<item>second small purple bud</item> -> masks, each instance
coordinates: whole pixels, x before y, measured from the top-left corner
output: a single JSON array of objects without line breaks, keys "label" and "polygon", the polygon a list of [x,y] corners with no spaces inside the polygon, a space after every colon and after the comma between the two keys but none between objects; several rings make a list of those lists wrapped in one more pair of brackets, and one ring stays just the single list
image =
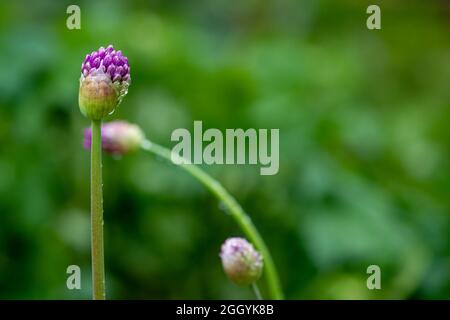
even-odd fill
[{"label": "second small purple bud", "polygon": [[263,262],[261,254],[244,238],[234,237],[226,240],[222,246],[220,256],[224,270],[230,280],[240,285],[249,285],[258,280],[262,272]]},{"label": "second small purple bud", "polygon": [[[123,155],[138,150],[145,139],[145,137],[141,129],[137,125],[129,123],[125,121],[111,121],[103,124],[101,129],[102,141],[102,150],[107,153],[114,155]],[[91,127],[84,130],[84,134],[83,147],[89,150],[91,149],[92,133]]]}]

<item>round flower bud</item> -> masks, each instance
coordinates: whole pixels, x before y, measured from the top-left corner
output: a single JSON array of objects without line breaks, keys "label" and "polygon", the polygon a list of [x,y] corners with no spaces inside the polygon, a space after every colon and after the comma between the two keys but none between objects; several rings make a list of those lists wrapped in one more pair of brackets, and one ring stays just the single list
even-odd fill
[{"label": "round flower bud", "polygon": [[130,69],[127,57],[123,56],[122,51],[116,51],[110,44],[106,49],[102,47],[98,50],[86,55],[81,67],[81,72],[79,94],[79,106],[82,113],[87,117],[93,120],[99,120],[113,112],[127,93],[130,82]]},{"label": "round flower bud", "polygon": [[[102,150],[107,153],[114,155],[123,155],[138,150],[145,138],[143,132],[137,125],[131,124],[125,121],[114,121],[103,124],[101,129],[102,143]],[[92,132],[91,128],[86,128],[84,131],[84,139],[83,144],[86,149],[91,150]]]},{"label": "round flower bud", "polygon": [[228,277],[237,284],[242,285],[248,285],[253,283],[258,280],[262,272],[263,264],[262,256],[254,248],[248,241],[242,238],[235,237],[227,239],[222,246],[220,256],[224,270]]}]

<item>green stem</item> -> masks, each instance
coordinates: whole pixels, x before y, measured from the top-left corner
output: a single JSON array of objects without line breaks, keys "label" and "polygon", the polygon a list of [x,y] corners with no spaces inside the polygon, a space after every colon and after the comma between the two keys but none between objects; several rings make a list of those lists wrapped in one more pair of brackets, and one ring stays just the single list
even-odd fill
[{"label": "green stem", "polygon": [[[264,259],[265,267],[264,276],[266,280],[269,293],[271,299],[282,299],[283,297],[275,265],[268,249],[266,245],[250,218],[234,198],[226,190],[221,184],[196,165],[190,164],[187,160],[182,158],[175,154],[179,161],[181,158],[185,164],[178,164],[198,180],[208,189],[224,204],[235,221],[241,228],[247,237],[261,253]],[[168,149],[149,141],[144,141],[142,148],[172,162],[171,151]]]},{"label": "green stem", "polygon": [[101,120],[94,121],[93,119],[92,124],[91,164],[91,243],[92,265],[92,291],[94,300],[105,300],[105,283],[104,260],[103,229],[103,206],[102,183],[102,157],[101,134]]},{"label": "green stem", "polygon": [[262,300],[262,297],[259,289],[257,284],[256,283],[255,281],[252,285],[252,288],[255,295],[257,299],[258,300]]}]

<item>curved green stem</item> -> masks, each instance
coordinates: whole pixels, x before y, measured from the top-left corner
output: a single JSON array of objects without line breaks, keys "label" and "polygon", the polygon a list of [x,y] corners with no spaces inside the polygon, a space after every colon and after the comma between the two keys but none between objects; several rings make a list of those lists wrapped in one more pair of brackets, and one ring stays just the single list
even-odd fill
[{"label": "curved green stem", "polygon": [[91,156],[91,243],[92,265],[92,292],[94,300],[105,300],[105,283],[104,260],[103,229],[103,206],[102,183],[102,163],[101,128],[101,120],[96,121],[92,121],[92,133]]},{"label": "curved green stem", "polygon": [[[282,299],[283,297],[276,268],[270,253],[266,245],[250,218],[234,198],[226,190],[222,185],[199,167],[190,163],[185,159],[174,154],[178,159],[177,163],[184,162],[178,165],[197,179],[219,199],[226,207],[233,218],[241,228],[247,237],[261,253],[264,259],[265,267],[264,276],[266,280],[269,293],[271,299]],[[172,154],[170,150],[147,140],[142,143],[142,148],[159,156],[168,160],[172,163]]]}]

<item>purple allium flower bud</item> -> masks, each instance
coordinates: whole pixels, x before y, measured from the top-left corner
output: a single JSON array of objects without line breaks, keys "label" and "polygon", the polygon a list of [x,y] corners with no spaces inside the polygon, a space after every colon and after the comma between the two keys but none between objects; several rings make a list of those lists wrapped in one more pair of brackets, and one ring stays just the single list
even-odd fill
[{"label": "purple allium flower bud", "polygon": [[262,257],[259,252],[255,250],[252,244],[250,244],[245,238],[234,237],[226,240],[222,246],[220,255],[223,267],[225,272],[230,279],[237,284],[242,285],[248,285],[254,283],[261,276],[263,265]]},{"label": "purple allium flower bud", "polygon": [[106,49],[102,47],[86,56],[81,66],[81,71],[79,95],[79,104],[81,112],[90,119],[95,120],[99,120],[113,112],[127,93],[130,82],[130,68],[128,62],[128,58],[124,56],[121,51],[116,51],[110,44]]},{"label": "purple allium flower bud", "polygon": [[[143,133],[137,125],[131,124],[125,121],[114,121],[103,124],[101,129],[102,133],[102,148],[104,152],[115,155],[121,155],[135,151],[140,148],[141,144],[145,138]],[[83,145],[86,149],[91,150],[92,132],[91,128],[86,128],[84,131],[84,138]]]}]

